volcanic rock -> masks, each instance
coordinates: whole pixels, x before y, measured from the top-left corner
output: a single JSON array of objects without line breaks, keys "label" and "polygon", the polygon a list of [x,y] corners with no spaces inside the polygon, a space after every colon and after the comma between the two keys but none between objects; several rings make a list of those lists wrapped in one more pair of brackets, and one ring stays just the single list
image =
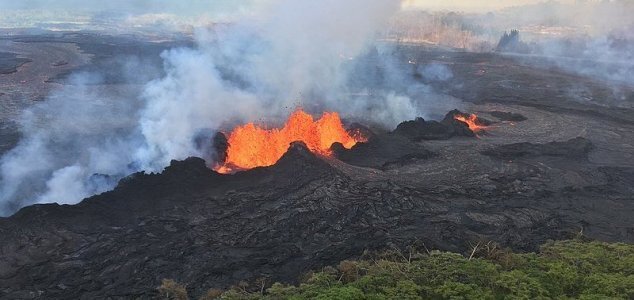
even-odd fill
[{"label": "volcanic rock", "polygon": [[15,73],[23,65],[32,61],[31,59],[18,57],[18,55],[14,53],[0,52],[0,74],[10,74]]},{"label": "volcanic rock", "polygon": [[493,111],[489,112],[489,114],[494,117],[502,121],[506,121],[519,122],[527,120],[527,118],[521,114],[517,113],[498,111]]},{"label": "volcanic rock", "polygon": [[212,160],[220,163],[224,163],[226,161],[227,155],[227,151],[229,146],[227,138],[222,132],[217,132],[214,136],[212,140],[212,146],[215,151],[215,155],[213,156]]},{"label": "volcanic rock", "polygon": [[[298,143],[275,165],[224,176],[209,170],[202,159],[192,158],[175,162],[160,174],[137,173],[122,180],[115,190],[88,198],[76,205],[32,205],[7,218],[0,218],[0,299],[155,299],[162,279],[170,278],[187,285],[189,294],[195,299],[209,288],[224,288],[239,282],[265,277],[272,281],[292,282],[300,274],[355,257],[367,249],[408,246],[417,241],[432,249],[465,252],[478,241],[492,241],[517,250],[534,250],[546,240],[580,235],[609,242],[634,242],[634,191],[632,87],[611,82],[554,70],[539,59],[518,63],[515,57],[459,51],[429,51],[413,45],[402,45],[397,51],[405,57],[416,57],[418,65],[438,62],[450,66],[455,80],[429,82],[432,89],[473,104],[477,110],[488,110],[492,104],[502,110],[520,112],[530,120],[512,128],[501,123],[491,137],[424,143],[424,149],[433,149],[436,155],[400,168],[381,168],[350,167],[344,162],[316,157]],[[92,56],[89,70],[118,69],[111,65],[111,53],[151,53],[158,70],[164,64],[158,53],[179,43],[135,42],[99,34],[75,33],[50,36],[28,35],[8,38],[28,47],[26,53],[46,53],[61,43],[76,43],[81,51]],[[8,77],[0,86],[9,107],[18,107],[16,99],[44,99],[51,87],[37,84],[43,76],[60,83],[72,73],[65,68],[20,68],[14,54],[0,54],[0,72],[29,71],[25,85]],[[386,90],[407,93],[411,82],[402,79],[402,90],[383,78],[389,71],[371,59],[363,62],[377,72],[376,80],[365,80],[366,76],[354,76],[357,90],[373,90],[383,83]],[[408,145],[423,146],[411,140],[447,139],[457,135],[443,126],[438,133],[414,122],[412,128],[392,135],[411,141]],[[582,133],[596,146],[588,156],[586,143],[560,142]],[[130,84],[118,72],[107,71],[104,84]],[[5,136],[3,149],[11,149],[18,139],[4,126],[0,134]],[[72,65],[79,63],[74,49],[61,57]],[[200,136],[211,145],[214,131]],[[117,180],[99,174],[94,180]],[[225,78],[241,86],[241,79]],[[525,140],[532,143],[503,145]],[[561,141],[537,145],[537,141]]]},{"label": "volcanic rock", "polygon": [[351,136],[355,138],[357,138],[369,140],[375,137],[375,133],[367,127],[361,124],[357,123],[351,123],[347,128],[347,133]]},{"label": "volcanic rock", "polygon": [[336,143],[332,145],[331,149],[336,157],[340,160],[352,165],[382,169],[384,169],[392,165],[396,165],[401,166],[412,162],[416,160],[427,159],[433,156],[432,152],[423,148],[419,145],[417,145],[405,137],[394,134],[383,134],[377,135],[375,134],[368,142],[358,143],[350,149],[345,149],[341,143]]},{"label": "volcanic rock", "polygon": [[[455,129],[451,126],[446,126],[446,125],[436,121],[426,121],[422,118],[417,118],[414,120],[401,122],[393,132],[394,133],[408,138],[413,141],[428,140],[433,140],[448,139],[455,135]],[[459,132],[471,132],[468,128],[460,128]],[[463,126],[461,123],[459,126]],[[470,135],[473,135],[472,131]]]},{"label": "volcanic rock", "polygon": [[592,143],[588,140],[582,137],[578,137],[562,142],[551,142],[543,144],[523,143],[517,143],[499,146],[493,149],[488,150],[481,152],[485,155],[503,159],[510,159],[523,157],[526,158],[544,156],[563,157],[573,159],[587,159],[587,156],[593,147]]},{"label": "volcanic rock", "polygon": [[[349,169],[316,156],[301,142],[291,143],[287,153],[273,166],[257,168],[232,175],[219,174],[207,168],[204,160],[197,158],[175,161],[160,174],[138,173],[122,179],[115,190],[88,198],[76,205],[43,204],[26,207],[11,217],[0,219],[0,299],[81,299],[114,298],[154,299],[162,279],[169,278],[186,284],[190,295],[197,297],[210,288],[225,288],[243,280],[251,281],[264,277],[274,281],[294,282],[300,274],[356,256],[366,250],[384,249],[387,245],[406,246],[418,241],[428,248],[462,252],[468,251],[470,241],[491,240],[517,250],[534,250],[547,239],[568,238],[581,230],[590,237],[611,241],[634,241],[634,228],[631,224],[634,171],[630,168],[584,167],[576,159],[560,165],[518,164],[484,177],[454,170],[444,173],[386,176],[380,171],[361,168]],[[354,161],[367,153],[369,160],[385,161],[379,146],[410,150],[413,143],[398,135],[388,135],[343,153],[335,146],[335,152]],[[560,149],[586,149],[584,140],[577,139],[559,144],[529,145],[528,155],[560,155]],[[567,185],[561,173],[580,180],[576,186]],[[482,155],[475,150],[470,160]]]},{"label": "volcanic rock", "polygon": [[[472,241],[491,240],[517,250],[533,250],[548,239],[568,238],[582,231],[590,237],[610,241],[634,241],[631,196],[634,192],[633,168],[594,167],[577,158],[586,156],[592,143],[582,138],[545,144],[522,143],[494,147],[485,154],[495,157],[516,157],[536,159],[538,164],[501,162],[506,167],[485,168],[492,160],[473,150],[462,162],[433,156],[418,144],[398,134],[384,134],[346,150],[340,145],[333,145],[334,156],[351,163],[390,170],[382,171],[364,168],[350,168],[315,155],[302,142],[294,142],[275,165],[226,175],[209,170],[203,159],[195,158],[172,162],[161,174],[138,173],[122,179],[114,190],[88,198],[76,205],[43,204],[26,207],[11,217],[0,219],[0,299],[80,299],[113,298],[154,299],[162,279],[169,278],[187,284],[191,296],[202,295],[208,288],[226,288],[241,281],[252,281],[263,277],[273,281],[295,282],[300,274],[359,255],[365,250],[379,250],[391,245],[403,247],[419,241],[431,249],[465,252]],[[389,167],[421,158],[432,161],[448,171],[407,173]],[[543,157],[560,157],[567,161],[557,164]]]},{"label": "volcanic rock", "polygon": [[[427,121],[420,117],[413,120],[403,122],[402,121],[392,133],[404,136],[413,141],[430,140],[445,140],[457,136],[475,137],[475,133],[469,129],[468,125],[461,121],[455,119],[457,115],[468,117],[470,116],[457,110],[452,110],[446,114],[442,121]],[[478,125],[487,126],[493,122],[481,118],[477,118]]]},{"label": "volcanic rock", "polygon": [[[456,120],[456,116],[460,116],[464,118],[468,118],[472,115],[465,113],[464,113],[456,109],[454,109],[446,114],[442,122],[446,124],[452,124],[452,122],[457,122],[464,124],[466,123]],[[495,123],[487,119],[479,117],[476,116],[475,121],[476,125],[483,126],[489,126]]]}]

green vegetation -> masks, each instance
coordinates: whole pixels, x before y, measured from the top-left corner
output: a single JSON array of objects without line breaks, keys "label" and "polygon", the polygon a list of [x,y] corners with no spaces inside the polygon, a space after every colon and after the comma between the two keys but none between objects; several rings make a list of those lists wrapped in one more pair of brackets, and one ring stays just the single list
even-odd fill
[{"label": "green vegetation", "polygon": [[634,299],[634,245],[577,241],[579,240],[552,242],[543,245],[539,253],[519,254],[497,249],[489,244],[475,246],[469,258],[458,254],[434,251],[425,253],[392,251],[357,261],[343,261],[336,268],[326,267],[322,271],[311,274],[298,286],[276,283],[267,289],[257,287],[255,292],[250,292],[244,283],[223,293],[211,293],[204,299],[329,299]]},{"label": "green vegetation", "polygon": [[164,279],[161,286],[158,289],[159,293],[166,299],[181,300],[187,300],[188,298],[187,291],[185,287],[177,283],[173,280],[169,279]]}]

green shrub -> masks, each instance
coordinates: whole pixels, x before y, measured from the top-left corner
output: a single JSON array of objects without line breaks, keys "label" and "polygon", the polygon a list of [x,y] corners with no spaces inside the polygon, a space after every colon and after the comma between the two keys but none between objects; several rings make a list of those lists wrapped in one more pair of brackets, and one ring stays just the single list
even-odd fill
[{"label": "green shrub", "polygon": [[[549,242],[542,246],[539,253],[514,253],[492,247],[493,251],[483,251],[481,257],[465,257],[459,254],[434,251],[427,253],[410,253],[406,255],[393,251],[387,252],[365,260],[341,262],[336,268],[326,267],[320,272],[311,273],[298,287],[276,283],[264,292],[248,292],[244,283],[241,288],[229,290],[221,295],[221,299],[349,299],[353,300],[398,299],[634,299],[634,245],[570,240],[566,241]],[[174,297],[176,291],[187,291],[178,288],[174,289],[175,282],[168,282],[165,289]]]},{"label": "green shrub", "polygon": [[163,279],[161,285],[158,290],[160,294],[163,299],[176,300],[187,300],[188,298],[187,290],[184,286],[179,284],[175,281],[171,279]]}]

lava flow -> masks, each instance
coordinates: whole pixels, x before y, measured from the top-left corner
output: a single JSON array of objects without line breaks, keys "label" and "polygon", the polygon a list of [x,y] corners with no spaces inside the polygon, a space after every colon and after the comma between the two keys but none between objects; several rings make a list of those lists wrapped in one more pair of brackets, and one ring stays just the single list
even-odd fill
[{"label": "lava flow", "polygon": [[467,114],[463,115],[457,114],[455,116],[454,114],[454,119],[465,123],[468,125],[469,129],[475,133],[483,130],[487,127],[483,125],[478,121],[478,117],[474,114]]},{"label": "lava flow", "polygon": [[333,143],[338,142],[348,149],[358,142],[362,142],[366,139],[357,135],[351,136],[344,128],[337,112],[325,112],[317,121],[309,114],[301,110],[296,110],[281,129],[265,129],[253,123],[249,123],[236,128],[229,134],[226,161],[214,169],[220,173],[230,173],[236,170],[252,168],[262,166],[269,166],[275,164],[288,149],[290,143],[297,141],[303,141],[309,149],[315,153],[327,156],[331,155],[330,148]]}]

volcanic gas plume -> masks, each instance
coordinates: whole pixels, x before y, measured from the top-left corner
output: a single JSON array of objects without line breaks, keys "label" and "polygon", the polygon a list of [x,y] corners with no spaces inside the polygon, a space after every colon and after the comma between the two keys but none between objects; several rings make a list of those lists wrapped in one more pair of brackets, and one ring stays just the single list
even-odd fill
[{"label": "volcanic gas plume", "polygon": [[[302,106],[313,111],[336,111],[352,119],[366,119],[390,128],[403,120],[426,114],[426,110],[415,106],[409,91],[420,98],[431,93],[424,85],[396,70],[397,61],[391,53],[392,45],[374,43],[376,34],[382,31],[391,17],[400,10],[400,2],[392,0],[326,0],[322,1],[296,0],[280,0],[252,8],[252,17],[237,17],[232,22],[199,28],[180,45],[165,51],[158,58],[163,69],[131,95],[109,95],[102,92],[111,85],[93,78],[102,78],[100,69],[94,77],[80,72],[73,84],[61,87],[45,101],[36,104],[22,117],[23,138],[16,147],[0,158],[0,216],[9,215],[29,204],[54,202],[73,204],[88,196],[111,189],[125,176],[138,172],[162,172],[174,159],[182,160],[192,156],[205,158],[210,165],[216,164],[216,154],[210,146],[213,134],[228,125],[249,123],[257,119],[279,120],[287,115],[286,107]],[[238,137],[232,138],[229,159],[225,166],[237,170],[273,164],[297,136],[273,141],[265,137],[268,154],[256,151],[250,156],[237,155],[244,149]],[[349,146],[355,141],[338,126],[333,132],[321,125],[311,125],[319,134],[309,146],[321,153],[337,140]],[[114,77],[138,79],[145,71],[126,63],[124,76],[113,70]],[[367,58],[387,67],[376,76],[382,82],[375,83],[368,69]],[[316,124],[328,123],[333,116],[327,115]],[[87,48],[98,50],[103,47],[90,44]],[[390,82],[398,82],[407,87],[395,86]],[[106,49],[113,47],[108,40]]]},{"label": "volcanic gas plume", "polygon": [[312,152],[327,156],[331,155],[330,147],[334,143],[338,142],[348,149],[358,143],[366,140],[363,136],[356,134],[350,135],[344,127],[338,113],[334,112],[324,112],[322,116],[316,120],[309,114],[298,108],[290,117],[281,129],[266,129],[253,123],[237,127],[228,136],[227,158],[225,162],[216,166],[215,170],[221,173],[229,173],[236,170],[273,165],[287,150],[290,143],[296,141],[303,141]]}]

